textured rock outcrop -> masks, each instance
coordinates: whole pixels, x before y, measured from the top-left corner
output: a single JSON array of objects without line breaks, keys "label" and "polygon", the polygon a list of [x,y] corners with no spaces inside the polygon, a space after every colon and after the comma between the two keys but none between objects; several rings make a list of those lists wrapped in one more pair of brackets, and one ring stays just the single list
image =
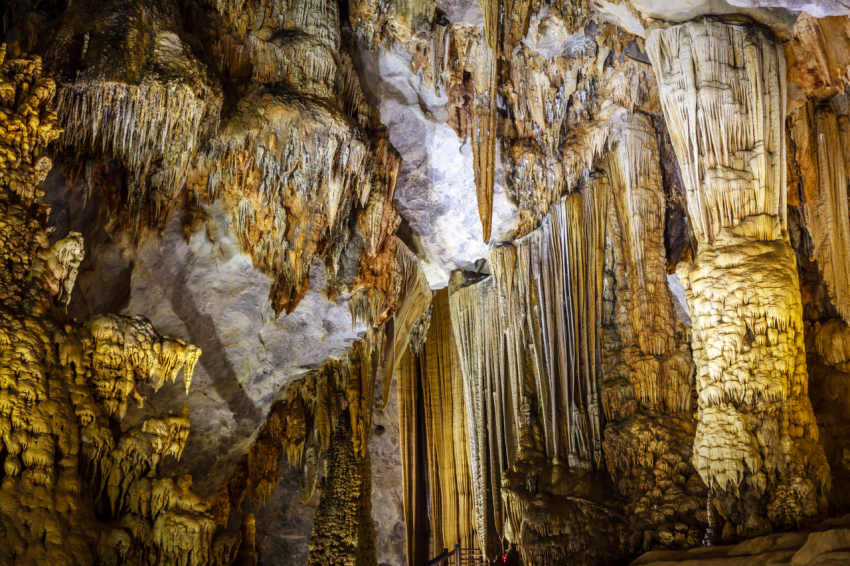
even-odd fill
[{"label": "textured rock outcrop", "polygon": [[848,517],[827,520],[808,531],[789,533],[779,533],[753,538],[740,544],[698,549],[685,552],[657,551],[648,553],[632,563],[631,566],[656,566],[685,563],[695,566],[725,566],[735,564],[751,564],[760,563],[767,564],[805,566],[841,564],[850,559],[850,545],[848,539]]},{"label": "textured rock outcrop", "polygon": [[[0,57],[0,350],[0,562],[91,564],[422,564],[455,542],[493,557],[515,542],[526,565],[625,562],[640,551],[671,551],[805,527],[850,510],[848,437],[850,250],[848,101],[850,14],[843,0],[582,1],[457,0],[126,0],[57,2],[11,0],[0,5],[5,40],[21,40],[36,56]],[[824,562],[843,557],[841,544],[805,551],[799,535],[699,554],[709,560]]]}]

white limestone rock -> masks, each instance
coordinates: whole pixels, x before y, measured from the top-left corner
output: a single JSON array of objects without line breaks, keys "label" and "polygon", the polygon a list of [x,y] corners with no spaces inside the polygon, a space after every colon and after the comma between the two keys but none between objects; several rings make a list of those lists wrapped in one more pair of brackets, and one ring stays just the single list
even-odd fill
[{"label": "white limestone rock", "polygon": [[[461,140],[448,124],[447,96],[444,91],[436,93],[410,68],[411,57],[403,47],[393,46],[375,51],[361,50],[366,86],[377,98],[375,102],[383,122],[389,130],[391,142],[403,157],[403,165],[395,195],[397,207],[421,242],[420,259],[431,288],[438,289],[447,286],[451,271],[468,265],[487,256],[488,247],[483,241],[474,182],[472,149],[469,140]],[[503,169],[499,166],[497,170],[494,203],[492,242],[509,238],[515,226],[516,208],[508,197]],[[497,154],[496,162],[501,164],[501,157]]]}]

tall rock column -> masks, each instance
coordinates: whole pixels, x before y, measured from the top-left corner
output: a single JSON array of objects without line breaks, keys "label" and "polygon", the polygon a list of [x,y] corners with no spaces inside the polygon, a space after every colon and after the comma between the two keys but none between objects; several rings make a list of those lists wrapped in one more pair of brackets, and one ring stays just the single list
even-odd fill
[{"label": "tall rock column", "polygon": [[683,326],[677,325],[672,296],[666,281],[666,253],[664,245],[665,200],[656,132],[650,118],[640,112],[623,115],[609,134],[607,164],[611,205],[606,207],[606,249],[604,255],[604,286],[602,315],[602,398],[606,419],[603,444],[608,471],[628,503],[624,510],[629,519],[629,551],[648,551],[658,546],[674,549],[695,547],[702,536],[703,527],[694,511],[705,507],[705,487],[690,463],[696,423],[691,416],[693,364]]},{"label": "tall rock column", "polygon": [[663,109],[684,179],[688,209],[699,246],[693,263],[679,265],[679,275],[686,289],[693,322],[692,346],[697,367],[698,423],[694,444],[693,464],[715,495],[714,504],[727,522],[723,537],[748,536],[774,528],[801,527],[819,518],[825,510],[825,493],[829,486],[829,468],[818,442],[818,429],[809,400],[801,301],[795,258],[786,229],[785,114],[785,63],[782,47],[766,32],[753,26],[705,19],[651,32],[647,40],[648,52],[658,79]]}]

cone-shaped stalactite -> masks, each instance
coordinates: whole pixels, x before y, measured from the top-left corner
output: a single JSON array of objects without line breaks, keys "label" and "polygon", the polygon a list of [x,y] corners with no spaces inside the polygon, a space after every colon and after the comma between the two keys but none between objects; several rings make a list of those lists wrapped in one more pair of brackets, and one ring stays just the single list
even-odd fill
[{"label": "cone-shaped stalactite", "polygon": [[807,524],[823,516],[830,470],[818,441],[818,429],[809,399],[800,292],[795,256],[786,230],[785,61],[782,46],[763,29],[744,24],[728,24],[706,19],[650,32],[646,43],[658,79],[662,105],[687,192],[687,206],[699,244],[694,262],[678,266],[693,320],[692,344],[697,371],[698,416],[693,463],[706,483],[715,490],[714,502],[722,516],[743,535]]},{"label": "cone-shaped stalactite", "polygon": [[[380,378],[388,395],[393,372],[399,374],[399,395],[402,400],[411,382],[407,378],[410,361],[405,352],[412,348],[418,351],[426,332],[432,294],[416,259],[400,240],[394,239],[395,267],[388,273],[390,294],[386,296],[378,289],[361,290],[349,302],[354,324],[365,323],[368,329],[343,357],[326,361],[303,377],[288,384],[282,398],[273,404],[264,425],[250,449],[243,475],[238,469],[226,491],[231,501],[240,501],[247,490],[253,500],[262,505],[270,500],[280,478],[281,456],[285,454],[289,464],[299,469],[303,504],[307,504],[318,490],[319,505],[310,542],[310,564],[341,563],[359,565],[376,564],[375,527],[371,515],[371,467],[368,444],[376,386]],[[400,408],[402,460],[415,443],[408,443],[407,433],[416,434],[416,424],[408,424],[408,406],[402,401]],[[415,482],[405,476],[405,510],[412,509],[407,496]],[[320,465],[324,462],[326,475],[319,486]],[[427,526],[424,546],[420,545],[424,556],[427,551]]]}]

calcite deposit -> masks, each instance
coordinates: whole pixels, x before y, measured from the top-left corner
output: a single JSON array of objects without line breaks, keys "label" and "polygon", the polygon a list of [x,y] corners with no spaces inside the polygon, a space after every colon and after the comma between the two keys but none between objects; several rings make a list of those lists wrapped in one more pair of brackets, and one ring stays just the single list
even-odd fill
[{"label": "calcite deposit", "polygon": [[771,562],[801,565],[846,562],[845,514],[850,513],[850,120],[850,9],[843,0],[710,1],[596,0],[75,0],[71,2],[7,0],[0,13],[0,564],[239,566],[278,565],[423,566],[447,549],[491,560],[513,547],[524,565]]}]

